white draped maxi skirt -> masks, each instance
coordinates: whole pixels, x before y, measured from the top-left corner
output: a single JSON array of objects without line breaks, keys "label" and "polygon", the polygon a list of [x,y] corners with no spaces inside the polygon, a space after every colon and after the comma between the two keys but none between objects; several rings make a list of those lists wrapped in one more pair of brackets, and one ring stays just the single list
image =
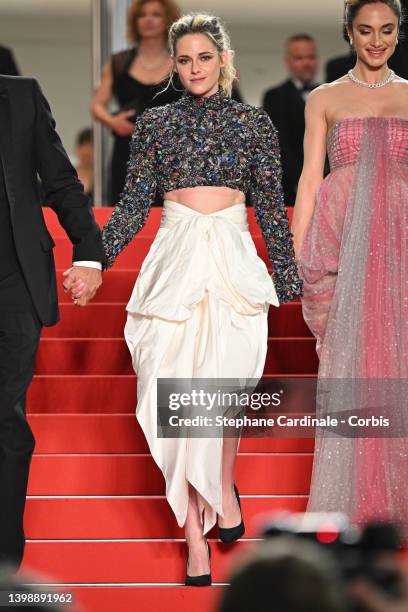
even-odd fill
[{"label": "white draped maxi skirt", "polygon": [[136,415],[146,437],[152,456],[162,472],[166,483],[166,495],[179,526],[183,526],[187,515],[189,482],[197,490],[200,514],[203,518],[203,530],[206,534],[216,522],[216,514],[223,516],[221,478],[223,438],[157,438],[157,393],[156,382],[158,378],[223,378],[258,379],[262,376],[267,352],[269,304],[280,306],[274,285],[264,262],[259,258],[248,228],[246,206],[240,204],[209,214],[202,214],[188,207],[166,199],[163,206],[161,225],[141,268],[128,305],[125,337],[137,376],[137,402]]}]

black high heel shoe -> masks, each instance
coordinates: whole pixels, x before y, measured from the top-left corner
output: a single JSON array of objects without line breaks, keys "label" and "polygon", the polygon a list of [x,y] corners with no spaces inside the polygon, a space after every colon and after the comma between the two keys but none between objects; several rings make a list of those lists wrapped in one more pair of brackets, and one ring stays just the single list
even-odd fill
[{"label": "black high heel shoe", "polygon": [[[194,576],[189,576],[186,572],[185,586],[196,586],[198,587],[211,586],[212,580],[211,573],[202,575]],[[211,555],[211,549],[208,541],[206,541],[208,549],[208,558],[210,563]]]},{"label": "black high heel shoe", "polygon": [[[242,510],[241,513],[241,520],[240,524],[234,527],[230,528],[225,528],[219,527],[219,536],[221,541],[225,543],[231,543],[239,539],[245,532],[245,528],[244,523],[242,517]],[[238,489],[234,483],[234,489],[240,510],[241,510],[241,506],[239,494]]]}]

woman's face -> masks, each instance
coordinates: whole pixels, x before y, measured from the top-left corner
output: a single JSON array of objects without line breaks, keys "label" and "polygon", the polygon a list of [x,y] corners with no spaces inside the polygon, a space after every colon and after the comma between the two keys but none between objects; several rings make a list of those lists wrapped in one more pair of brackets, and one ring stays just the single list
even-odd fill
[{"label": "woman's face", "polygon": [[165,37],[167,29],[166,17],[164,8],[162,4],[155,0],[153,0],[146,3],[141,7],[141,11],[137,21],[137,31],[141,39],[146,38],[150,38]]},{"label": "woman's face", "polygon": [[378,68],[385,64],[394,53],[398,35],[398,18],[392,10],[385,4],[380,2],[372,4],[364,5],[358,13],[353,22],[352,30],[348,32],[353,42],[358,58],[368,66],[374,68]]},{"label": "woman's face", "polygon": [[185,89],[194,95],[203,96],[211,95],[217,91],[219,86],[220,70],[225,64],[227,60],[227,52],[224,51],[220,54],[213,42],[204,34],[186,34],[180,38],[177,42],[175,53],[175,68]]}]

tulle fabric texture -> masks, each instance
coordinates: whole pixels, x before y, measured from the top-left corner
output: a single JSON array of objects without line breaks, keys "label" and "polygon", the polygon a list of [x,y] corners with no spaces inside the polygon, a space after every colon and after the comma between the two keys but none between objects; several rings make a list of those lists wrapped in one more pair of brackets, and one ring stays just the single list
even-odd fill
[{"label": "tulle fabric texture", "polygon": [[240,378],[243,385],[262,376],[267,350],[269,304],[279,305],[274,285],[264,262],[259,258],[247,224],[246,204],[239,204],[206,216],[171,200],[165,200],[160,228],[140,271],[127,308],[128,314],[125,330],[125,337],[138,378],[136,415],[146,437],[152,456],[162,472],[166,482],[166,495],[179,526],[184,526],[188,507],[189,483],[197,490],[199,507],[205,534],[215,525],[217,512],[222,516],[221,474],[223,441],[221,428],[217,437],[163,438],[157,437],[157,391],[156,382],[158,378]]},{"label": "tulle fabric texture", "polygon": [[320,416],[352,413],[366,417],[375,414],[391,418],[391,429],[369,428],[355,437],[343,436],[322,428],[317,431],[315,454],[308,511],[344,511],[353,524],[360,525],[370,519],[394,520],[400,524],[405,542],[408,536],[408,489],[406,482],[408,471],[408,242],[408,120],[393,118],[353,118],[338,122],[328,135],[328,150],[332,171],[321,184],[314,213],[298,259],[299,271],[304,283],[303,315],[317,342],[317,349],[320,360],[317,393],[317,412]]}]

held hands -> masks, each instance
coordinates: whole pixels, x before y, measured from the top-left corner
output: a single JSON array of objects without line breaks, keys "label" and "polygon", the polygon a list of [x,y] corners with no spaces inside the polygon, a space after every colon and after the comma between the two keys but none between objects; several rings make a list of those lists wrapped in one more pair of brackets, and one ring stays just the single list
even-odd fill
[{"label": "held hands", "polygon": [[95,295],[97,290],[102,284],[102,274],[100,270],[93,268],[78,266],[74,266],[63,273],[63,285],[65,292],[70,291],[75,305],[85,306]]}]

